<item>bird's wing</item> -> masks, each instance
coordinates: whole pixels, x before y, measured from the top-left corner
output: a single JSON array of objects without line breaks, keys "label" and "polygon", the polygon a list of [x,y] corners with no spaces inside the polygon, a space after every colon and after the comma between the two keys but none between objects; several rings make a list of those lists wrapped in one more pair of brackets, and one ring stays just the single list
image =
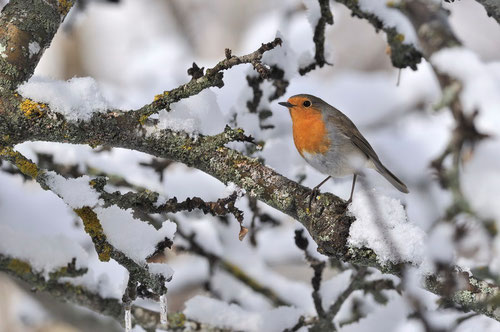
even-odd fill
[{"label": "bird's wing", "polygon": [[328,116],[328,123],[334,126],[336,130],[350,140],[352,144],[365,154],[368,158],[372,159],[376,163],[380,163],[379,158],[373,148],[360,132],[354,124],[348,117],[338,110],[332,107],[334,109]]}]

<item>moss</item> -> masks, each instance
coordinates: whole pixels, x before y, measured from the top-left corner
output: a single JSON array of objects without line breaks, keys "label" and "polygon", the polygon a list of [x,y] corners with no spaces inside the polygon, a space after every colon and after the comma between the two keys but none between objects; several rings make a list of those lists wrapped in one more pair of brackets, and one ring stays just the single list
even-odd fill
[{"label": "moss", "polygon": [[21,275],[31,273],[31,266],[27,263],[21,260],[17,259],[12,259],[9,263],[7,267],[10,270],[14,272],[18,275]]},{"label": "moss", "polygon": [[73,5],[75,3],[71,0],[58,0],[58,8],[61,15],[65,16],[69,11]]},{"label": "moss", "polygon": [[45,104],[36,102],[30,99],[24,99],[19,106],[25,117],[29,119],[36,118],[41,118],[48,109],[48,106]]},{"label": "moss", "polygon": [[109,261],[112,250],[111,246],[106,242],[106,236],[104,235],[102,226],[96,214],[90,207],[86,206],[78,209],[74,209],[75,213],[82,219],[86,233],[90,235],[96,247],[100,261]]}]

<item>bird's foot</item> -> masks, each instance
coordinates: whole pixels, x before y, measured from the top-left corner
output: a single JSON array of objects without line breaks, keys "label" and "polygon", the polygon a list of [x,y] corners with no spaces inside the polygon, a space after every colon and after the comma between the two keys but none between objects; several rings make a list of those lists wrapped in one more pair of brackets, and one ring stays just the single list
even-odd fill
[{"label": "bird's foot", "polygon": [[311,191],[309,195],[309,200],[308,207],[310,211],[312,203],[312,202],[320,192],[319,188],[318,187],[314,187]]}]

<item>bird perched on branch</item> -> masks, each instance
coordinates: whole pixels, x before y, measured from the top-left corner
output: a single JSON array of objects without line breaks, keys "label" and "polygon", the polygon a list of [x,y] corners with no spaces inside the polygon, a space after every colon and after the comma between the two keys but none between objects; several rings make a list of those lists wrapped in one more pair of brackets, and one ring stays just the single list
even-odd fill
[{"label": "bird perched on branch", "polygon": [[312,166],[319,171],[329,176],[313,189],[310,197],[309,206],[323,184],[332,177],[341,177],[352,174],[353,179],[350,197],[347,203],[351,203],[357,177],[363,168],[372,168],[386,178],[395,188],[404,193],[409,193],[406,185],[384,166],[371,146],[348,117],[334,107],[317,97],[306,94],[299,94],[289,98],[287,102],[280,102],[279,104],[289,109],[293,124],[293,135],[295,146],[302,157]]}]

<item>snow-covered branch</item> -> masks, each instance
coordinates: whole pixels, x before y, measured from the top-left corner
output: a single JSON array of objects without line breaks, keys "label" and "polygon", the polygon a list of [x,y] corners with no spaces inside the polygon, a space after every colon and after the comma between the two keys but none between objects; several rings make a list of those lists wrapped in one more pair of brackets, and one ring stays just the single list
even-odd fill
[{"label": "snow-covered branch", "polygon": [[[315,272],[312,284],[314,307],[320,319],[309,323],[330,327],[342,304],[356,290],[375,293],[396,287],[389,280],[365,280],[370,267],[401,277],[408,266],[418,266],[424,264],[418,250],[422,245],[423,231],[407,222],[406,213],[399,201],[380,195],[372,208],[369,201],[361,196],[348,208],[345,201],[330,193],[322,193],[310,204],[310,189],[282,175],[256,158],[251,158],[235,148],[236,144],[255,144],[254,139],[242,130],[229,127],[217,134],[206,135],[156,126],[159,121],[151,115],[170,108],[172,103],[194,96],[211,87],[223,87],[223,71],[242,63],[251,64],[261,77],[249,83],[255,92],[248,108],[263,116],[257,109],[262,95],[261,84],[266,77],[271,78],[276,89],[273,99],[285,93],[288,82],[283,69],[264,64],[263,55],[282,44],[279,38],[239,58],[226,49],[226,58],[205,71],[195,64],[188,71],[191,81],[157,96],[153,102],[133,111],[110,108],[101,103],[79,108],[75,113],[62,112],[49,101],[42,102],[20,96],[16,88],[31,75],[39,59],[71,5],[71,1],[35,1],[35,9],[41,9],[45,30],[32,26],[18,28],[11,17],[32,10],[19,1],[12,0],[5,8],[0,23],[0,34],[9,35],[6,54],[0,61],[2,91],[0,107],[0,158],[16,166],[23,175],[37,181],[42,188],[53,191],[82,219],[85,231],[90,236],[100,260],[107,261],[112,258],[129,271],[129,282],[121,303],[116,299],[108,301],[99,294],[77,286],[55,283],[43,277],[43,273],[56,273],[53,278],[76,276],[85,269],[77,255],[65,256],[59,265],[40,271],[24,256],[25,252],[0,255],[0,268],[54,295],[120,319],[124,316],[124,304],[129,305],[137,296],[156,300],[167,292],[165,283],[172,274],[168,266],[153,265],[146,260],[172,244],[176,225],[164,219],[165,214],[196,209],[215,215],[233,214],[241,225],[243,212],[235,206],[236,194],[214,201],[207,201],[197,198],[180,201],[174,198],[159,201],[159,193],[142,191],[123,193],[119,190],[107,191],[105,179],[92,179],[85,175],[75,178],[65,178],[55,172],[47,171],[15,150],[16,145],[31,141],[57,142],[133,150],[196,168],[228,185],[233,184],[243,189],[254,202],[258,200],[299,221],[311,236],[322,255],[356,265],[356,274],[351,277],[349,285],[337,299],[325,307],[320,292],[325,262],[310,257],[307,244],[302,247]],[[417,32],[423,55],[397,25],[390,25],[380,14],[380,7],[370,7],[370,1],[338,1],[349,7],[354,15],[368,20],[377,29],[383,29],[387,34],[394,66],[415,68],[422,56],[434,63],[436,74],[444,91],[453,90],[443,105],[450,107],[458,127],[448,147],[438,160],[440,169],[450,153],[454,156],[453,186],[458,182],[458,165],[463,145],[476,142],[485,137],[474,125],[475,115],[466,116],[458,96],[461,86],[460,80],[442,72],[436,58],[443,49],[461,45],[447,24],[446,16],[441,7],[421,1],[403,1],[401,9],[410,19]],[[422,282],[423,287],[464,310],[472,310],[500,321],[499,285],[482,281],[458,268],[448,266],[443,271],[425,272]],[[291,303],[230,261],[209,252],[196,240],[196,235],[179,227],[178,232],[189,250],[218,266],[278,307]],[[324,26],[332,20],[328,1],[320,1],[321,13],[315,33],[316,55],[314,66],[324,64]],[[147,329],[157,327],[160,321],[157,314],[132,306],[132,314],[137,322]],[[149,221],[154,218],[149,214],[161,214],[162,220],[153,226]],[[219,305],[195,297],[190,303]],[[146,223],[136,216],[137,211],[149,216]],[[195,316],[201,312],[192,309],[197,305],[188,306],[187,312]],[[134,240],[139,233],[141,237],[139,246]],[[160,173],[167,163],[162,163],[158,168]],[[307,324],[303,318],[296,326]],[[24,50],[16,55],[11,49]],[[373,213],[379,206],[382,213]],[[295,312],[297,319],[304,314]],[[288,307],[275,310],[293,310]]]},{"label": "snow-covered branch", "polygon": [[317,22],[314,28],[314,34],[313,39],[315,46],[315,51],[314,62],[311,63],[302,68],[299,69],[299,72],[302,76],[318,67],[322,67],[326,64],[330,64],[326,61],[325,52],[325,35],[326,25],[332,25],[334,22],[333,15],[330,9],[330,0],[318,0],[320,8],[320,17],[316,18]]},{"label": "snow-covered branch", "polygon": [[232,55],[231,50],[226,49],[226,58],[217,63],[214,67],[210,68],[203,74],[203,68],[199,68],[194,62],[192,67],[187,71],[192,77],[191,81],[187,83],[169,91],[165,91],[161,94],[156,96],[151,104],[146,105],[135,111],[130,112],[143,124],[149,116],[158,112],[163,109],[170,110],[170,105],[180,100],[197,94],[210,87],[216,87],[221,88],[224,86],[223,75],[223,71],[240,64],[251,64],[261,77],[266,78],[271,74],[271,70],[264,65],[261,60],[265,52],[269,51],[282,44],[282,40],[276,37],[273,41],[263,44],[255,51],[246,55],[238,56]]},{"label": "snow-covered branch", "polygon": [[360,0],[335,0],[343,4],[351,10],[352,15],[368,21],[377,31],[382,30],[387,34],[387,41],[390,47],[390,55],[393,66],[397,68],[404,68],[409,67],[416,71],[417,65],[421,60],[422,55],[414,43],[408,41],[412,37],[407,35],[412,31],[398,30],[399,27],[392,22],[388,22],[384,18],[389,17],[388,11],[398,11],[395,9],[388,8],[388,2],[384,1]]},{"label": "snow-covered branch", "polygon": [[[94,114],[89,122],[67,122],[59,115],[52,113],[48,108],[42,117],[28,118],[20,112],[12,111],[20,108],[21,100],[17,99],[18,104],[14,104],[7,114],[16,114],[7,118],[10,128],[22,128],[20,133],[5,132],[17,138],[9,144],[16,144],[25,140],[66,141],[81,144],[98,144],[106,146],[124,147],[148,153],[155,156],[174,160],[199,169],[215,177],[224,183],[232,182],[244,189],[249,194],[300,221],[306,228],[318,245],[318,250],[324,254],[357,264],[376,267],[382,271],[399,275],[402,271],[404,262],[382,264],[376,254],[370,249],[360,249],[347,246],[350,225],[355,219],[347,214],[344,200],[326,192],[313,202],[312,209],[309,211],[308,189],[286,178],[255,160],[223,145],[230,140],[221,135],[192,137],[186,134],[169,130],[158,131],[153,137],[138,132],[139,124],[125,112],[115,111]],[[464,279],[464,274],[458,271],[451,274],[468,287],[453,290],[452,294],[442,293],[448,280],[443,280],[436,276],[432,276],[427,279],[424,286],[435,293],[446,296],[467,309],[475,310],[499,320],[494,304],[487,306],[484,302],[478,303],[478,298],[492,299],[499,291],[497,286],[481,283],[482,287],[474,287],[481,282],[471,276]],[[6,150],[1,156],[19,164],[16,155]]]}]

